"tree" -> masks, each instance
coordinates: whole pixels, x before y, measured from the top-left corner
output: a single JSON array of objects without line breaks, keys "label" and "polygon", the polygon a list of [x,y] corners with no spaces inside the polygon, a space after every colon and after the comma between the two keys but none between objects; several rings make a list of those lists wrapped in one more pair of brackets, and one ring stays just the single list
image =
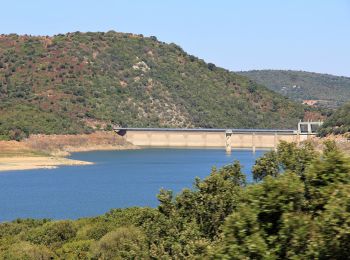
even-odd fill
[{"label": "tree", "polygon": [[208,65],[207,65],[209,70],[213,71],[216,67],[216,65],[212,63],[208,63]]},{"label": "tree", "polygon": [[255,164],[252,169],[253,177],[254,181],[261,181],[264,177],[269,176],[276,177],[279,173],[279,163],[277,154],[275,151],[271,151],[266,153],[261,157],[257,159]]},{"label": "tree", "polygon": [[93,255],[91,251],[91,245],[93,244],[93,240],[81,240],[77,241],[74,241],[66,243],[60,248],[56,251],[57,256],[58,255],[59,259],[71,259],[88,260],[92,259]]},{"label": "tree", "polygon": [[93,249],[95,257],[99,259],[148,259],[146,237],[139,228],[131,226],[129,227],[121,227],[115,230],[108,233],[99,240],[96,244],[94,249]]},{"label": "tree", "polygon": [[339,185],[346,184],[350,184],[350,159],[339,150],[332,142],[326,142],[324,151],[322,156],[321,156],[311,164],[305,174],[306,178],[305,182],[307,191],[307,196],[310,201],[311,210],[315,212],[322,211],[334,192],[339,188]]},{"label": "tree", "polygon": [[290,143],[282,141],[278,147],[278,159],[280,162],[281,166],[284,171],[291,171],[295,173],[304,179],[304,174],[306,169],[318,155],[311,143],[307,142],[298,147],[296,143]]},{"label": "tree", "polygon": [[323,256],[322,251],[324,247],[323,239],[319,223],[317,220],[313,219],[312,215],[304,212],[292,212],[283,214],[281,221],[281,225],[280,229],[278,233],[278,246],[276,246],[278,249],[278,255],[280,259],[318,259]]},{"label": "tree", "polygon": [[27,233],[25,237],[26,240],[31,242],[35,244],[42,244],[51,247],[58,247],[72,239],[76,235],[77,229],[72,221],[58,221],[56,222],[50,222],[46,223],[42,226],[34,229]]},{"label": "tree", "polygon": [[[212,259],[261,259],[266,258],[267,260],[270,253],[264,238],[266,236],[263,232],[259,225],[258,215],[255,209],[252,208],[247,205],[242,205],[237,208],[237,211],[233,212],[228,218],[223,228],[224,231],[222,240],[217,243],[218,246],[211,252],[210,257]],[[275,257],[271,257],[272,260]]]},{"label": "tree", "polygon": [[188,221],[195,220],[204,236],[210,239],[214,239],[218,234],[220,226],[228,215],[233,211],[236,206],[239,195],[242,189],[246,184],[245,175],[241,172],[241,167],[238,161],[237,161],[220,169],[213,168],[210,175],[202,181],[197,178],[194,185],[194,191],[186,190],[176,197],[174,206],[179,215]]},{"label": "tree", "polygon": [[317,158],[318,154],[310,143],[305,143],[301,146],[299,146],[295,143],[289,143],[282,141],[278,144],[277,151],[271,151],[266,153],[261,157],[257,159],[252,171],[254,180],[258,181],[262,180],[265,176],[276,176],[282,171],[290,171],[295,173],[303,179],[305,178],[304,175],[306,169],[308,165],[312,164],[313,159]]},{"label": "tree", "polygon": [[227,219],[223,226],[224,233],[222,239],[212,253],[213,258],[236,259],[274,259],[278,258],[280,247],[279,231],[283,225],[284,214],[296,212],[301,212],[302,208],[305,203],[304,196],[304,186],[300,179],[300,177],[293,173],[286,173],[275,177],[267,176],[262,182],[248,187],[242,195],[241,202],[234,211]]},{"label": "tree", "polygon": [[151,221],[147,221],[144,225],[147,235],[150,239],[151,247],[151,256],[156,257],[167,255],[172,258],[189,258],[197,256],[204,256],[211,242],[218,238],[220,232],[220,228],[226,217],[233,212],[240,196],[239,195],[246,184],[245,175],[242,173],[240,164],[237,161],[218,170],[214,167],[209,176],[202,180],[196,178],[194,186],[194,190],[187,189],[183,190],[180,194],[174,197],[171,191],[162,190],[158,196],[160,203],[159,208],[159,214],[153,217]]},{"label": "tree", "polygon": [[350,187],[349,183],[344,185],[337,185],[337,188],[333,190],[332,194],[330,195],[328,203],[324,207],[324,212],[321,213],[319,225],[323,235],[322,240],[324,241],[324,245],[321,252],[324,258],[341,259],[350,259],[349,251],[350,243]]}]

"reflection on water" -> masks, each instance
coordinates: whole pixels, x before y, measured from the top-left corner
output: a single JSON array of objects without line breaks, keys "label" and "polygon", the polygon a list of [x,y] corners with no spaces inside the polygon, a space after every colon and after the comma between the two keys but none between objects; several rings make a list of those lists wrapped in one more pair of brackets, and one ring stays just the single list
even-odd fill
[{"label": "reflection on water", "polygon": [[247,180],[251,180],[251,168],[256,158],[262,155],[263,151],[256,152],[240,150],[227,154],[224,149],[143,149],[141,150],[119,151],[103,151],[83,153],[77,153],[72,156],[73,159],[95,162],[95,165],[70,167],[63,167],[51,170],[35,170],[8,172],[0,173],[0,221],[12,220],[16,218],[49,218],[58,219],[77,218],[102,214],[112,208],[138,206],[158,206],[156,195],[161,187],[178,192],[187,187],[191,187],[195,176],[203,178],[209,174],[212,166],[219,167],[237,160],[244,166],[243,170],[247,175]]}]

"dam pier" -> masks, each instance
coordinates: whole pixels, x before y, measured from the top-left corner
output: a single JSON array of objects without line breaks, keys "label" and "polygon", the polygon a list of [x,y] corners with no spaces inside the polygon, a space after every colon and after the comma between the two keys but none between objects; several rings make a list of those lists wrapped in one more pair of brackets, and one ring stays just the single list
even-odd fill
[{"label": "dam pier", "polygon": [[117,134],[124,137],[124,139],[134,145],[146,147],[180,147],[203,148],[224,148],[228,153],[233,149],[251,149],[254,151],[257,149],[276,149],[279,142],[282,141],[299,143],[315,136],[317,129],[323,122],[299,122],[297,130],[289,129],[234,129],[194,128],[190,129],[186,128],[131,128],[115,127],[114,130]]}]

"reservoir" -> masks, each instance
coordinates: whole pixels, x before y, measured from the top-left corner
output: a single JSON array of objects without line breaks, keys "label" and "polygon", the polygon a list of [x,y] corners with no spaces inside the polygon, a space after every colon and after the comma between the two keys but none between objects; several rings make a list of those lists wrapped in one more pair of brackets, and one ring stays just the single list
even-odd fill
[{"label": "reservoir", "polygon": [[117,151],[99,151],[73,154],[70,158],[80,160],[94,162],[94,165],[78,166],[67,166],[54,169],[47,169],[20,171],[0,172],[0,221],[9,221],[18,218],[41,218],[64,219],[74,219],[99,215],[104,213],[113,208],[121,208],[137,206],[145,206],[156,207],[158,203],[156,196],[161,188],[169,189],[177,193],[184,188],[191,188],[196,177],[204,178],[209,175],[212,166],[221,167],[238,159],[242,165],[248,181],[252,181],[251,168],[257,158],[262,155],[264,151],[235,150],[228,154],[222,149],[161,149],[153,148],[149,149]]}]

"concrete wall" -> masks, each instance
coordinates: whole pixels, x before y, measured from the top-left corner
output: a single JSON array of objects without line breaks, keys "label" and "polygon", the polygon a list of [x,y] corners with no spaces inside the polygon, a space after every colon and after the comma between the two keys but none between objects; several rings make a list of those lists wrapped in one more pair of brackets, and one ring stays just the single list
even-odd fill
[{"label": "concrete wall", "polygon": [[[226,132],[209,132],[167,131],[127,131],[124,137],[125,137],[127,141],[135,145],[141,146],[166,147],[213,147],[226,148]],[[231,136],[231,148],[275,148],[279,141],[296,142],[306,140],[307,135],[303,135],[280,133],[233,133]]]}]

